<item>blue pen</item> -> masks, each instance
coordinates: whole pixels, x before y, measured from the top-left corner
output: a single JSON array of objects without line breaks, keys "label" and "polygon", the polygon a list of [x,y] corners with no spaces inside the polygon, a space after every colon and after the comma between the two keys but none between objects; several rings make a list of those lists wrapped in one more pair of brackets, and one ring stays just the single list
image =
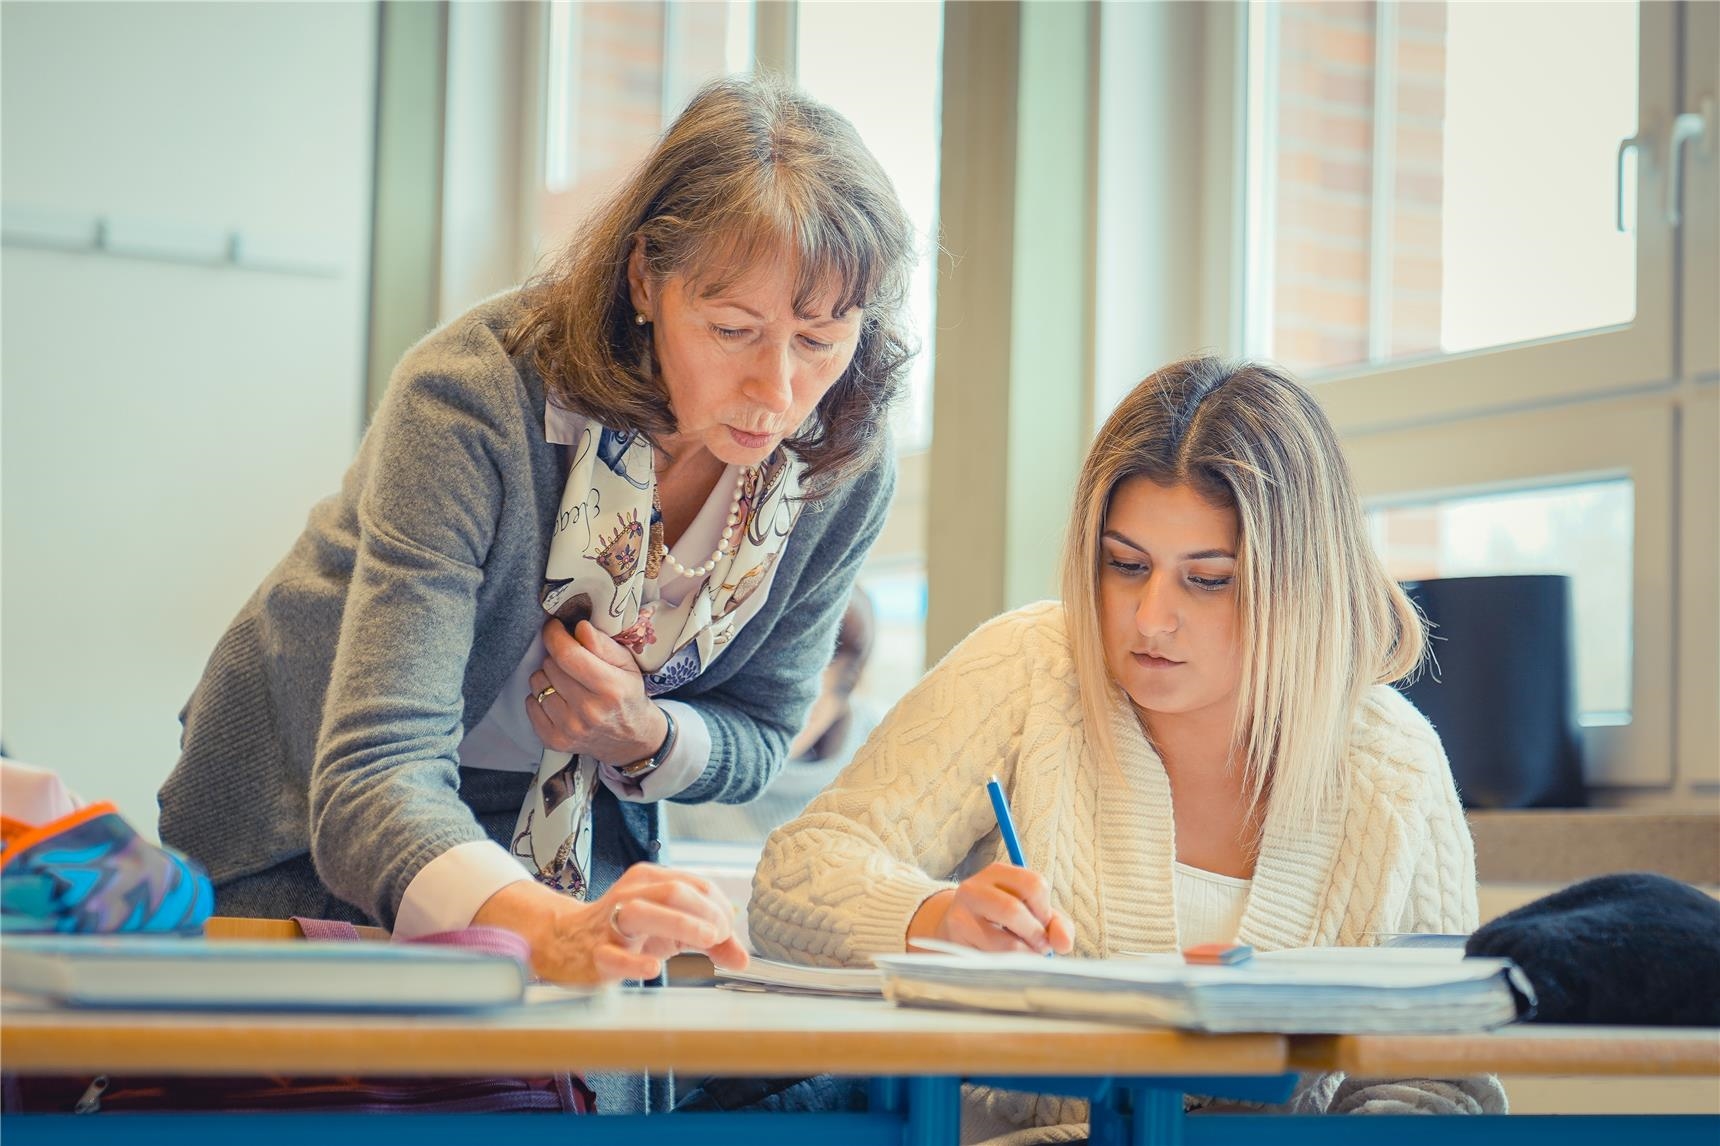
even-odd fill
[{"label": "blue pen", "polygon": [[[987,784],[987,791],[991,801],[1000,832],[1012,863],[1016,866],[1025,868],[1027,866],[1013,822],[1011,813],[1000,782],[994,775]],[[1055,953],[1048,950],[1045,956],[1050,957]]]},{"label": "blue pen", "polygon": [[987,784],[987,789],[1001,834],[1012,863],[1019,867],[1027,867],[1015,829],[1009,807],[999,780],[994,775]]}]

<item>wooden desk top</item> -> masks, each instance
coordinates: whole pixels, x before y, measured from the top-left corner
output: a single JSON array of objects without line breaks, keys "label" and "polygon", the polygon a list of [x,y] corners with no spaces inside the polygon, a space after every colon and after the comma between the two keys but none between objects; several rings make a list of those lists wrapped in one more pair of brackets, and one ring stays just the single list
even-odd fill
[{"label": "wooden desk top", "polygon": [[1288,1041],[1278,1035],[1205,1035],[1085,1022],[896,1007],[881,1000],[809,997],[706,989],[612,991],[589,1004],[531,1006],[489,1016],[389,1016],[67,1011],[7,1006],[0,1014],[0,1058],[7,1070],[22,1073],[146,1070],[152,1073],[534,1074],[560,1070],[663,1070],[772,1074],[1175,1074],[1269,1075],[1284,1072]]},{"label": "wooden desk top", "polygon": [[106,1071],[202,1073],[534,1074],[563,1069],[805,1074],[1274,1074],[1289,1070],[1336,1070],[1381,1077],[1446,1077],[1485,1072],[1528,1075],[1720,1077],[1720,1030],[1519,1025],[1480,1035],[1208,1036],[1167,1030],[1033,1017],[895,1007],[880,1000],[825,998],[692,988],[611,991],[588,1004],[547,1004],[481,1016],[63,1011],[9,1003],[0,1012],[0,1063],[19,1073]]},{"label": "wooden desk top", "polygon": [[1720,1078],[1720,1030],[1708,1028],[1635,1028],[1524,1024],[1476,1035],[1387,1035],[1297,1036],[1290,1038],[1290,1066],[1299,1070],[1339,1070],[1371,1077],[1451,1077],[1484,1072],[1523,1075],[1622,1076],[1688,1076]]}]

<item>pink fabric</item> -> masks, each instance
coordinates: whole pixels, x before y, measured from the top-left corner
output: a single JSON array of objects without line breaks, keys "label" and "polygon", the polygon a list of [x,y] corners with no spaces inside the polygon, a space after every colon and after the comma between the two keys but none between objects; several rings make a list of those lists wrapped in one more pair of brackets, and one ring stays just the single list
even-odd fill
[{"label": "pink fabric", "polygon": [[[516,933],[502,928],[486,926],[472,926],[461,929],[441,932],[400,941],[406,943],[451,946],[496,956],[509,957],[530,968],[530,948],[526,940]],[[294,920],[307,940],[332,941],[357,941],[361,935],[353,924],[340,921],[316,919],[294,916]]]}]

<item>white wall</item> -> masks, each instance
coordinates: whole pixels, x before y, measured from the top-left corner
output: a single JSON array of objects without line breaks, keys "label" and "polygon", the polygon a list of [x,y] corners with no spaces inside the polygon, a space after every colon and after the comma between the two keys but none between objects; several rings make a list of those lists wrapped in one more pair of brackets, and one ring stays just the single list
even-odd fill
[{"label": "white wall", "polygon": [[[377,14],[375,4],[6,3],[3,12],[3,200],[9,238],[3,251],[3,545],[0,549],[0,732],[9,755],[57,769],[88,798],[112,798],[138,827],[154,832],[154,791],[177,757],[177,714],[226,622],[296,534],[312,501],[333,491],[360,433],[369,259]],[[329,269],[318,277],[19,246],[18,220],[47,211],[71,220],[107,216],[192,245],[228,230]]]}]

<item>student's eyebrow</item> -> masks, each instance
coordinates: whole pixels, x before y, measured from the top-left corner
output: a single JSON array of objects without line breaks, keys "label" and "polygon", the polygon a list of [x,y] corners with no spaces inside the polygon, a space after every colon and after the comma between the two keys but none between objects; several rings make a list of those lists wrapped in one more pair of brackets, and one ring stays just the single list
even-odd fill
[{"label": "student's eyebrow", "polygon": [[[1182,555],[1181,561],[1193,561],[1211,559],[1224,559],[1235,560],[1235,553],[1225,549],[1214,548],[1197,551]],[[1115,529],[1108,529],[1103,532],[1102,537],[1117,541],[1143,553],[1151,552],[1145,547]]]}]

